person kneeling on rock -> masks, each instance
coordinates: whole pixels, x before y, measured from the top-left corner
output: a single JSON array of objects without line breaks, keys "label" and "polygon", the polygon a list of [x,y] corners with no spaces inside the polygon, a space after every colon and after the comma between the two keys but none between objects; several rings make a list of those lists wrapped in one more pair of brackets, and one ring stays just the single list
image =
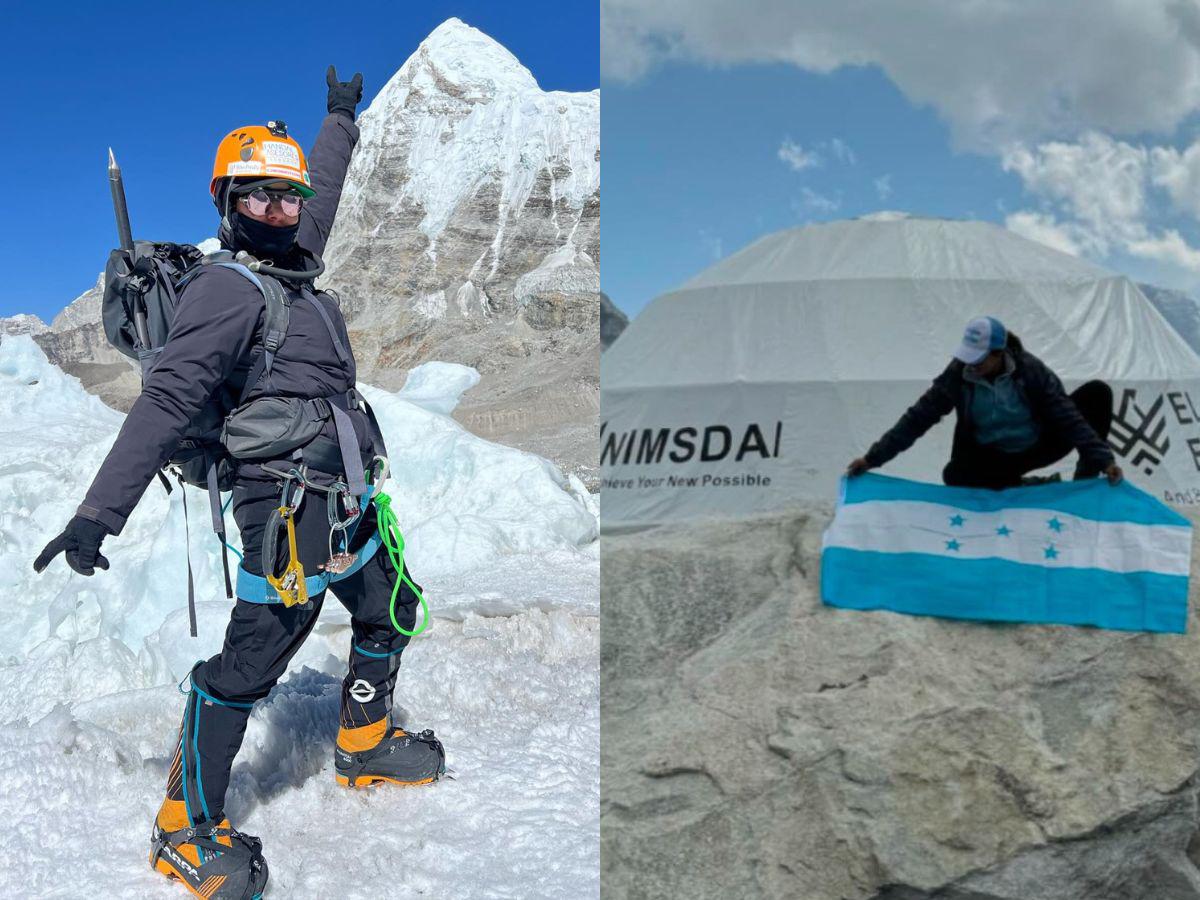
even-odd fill
[{"label": "person kneeling on rock", "polygon": [[1111,425],[1113,396],[1110,386],[1100,380],[1089,381],[1067,396],[1059,377],[1034,355],[1025,350],[1019,338],[993,317],[971,319],[952,361],[926,391],[866,453],[849,464],[847,474],[852,477],[883,465],[906,450],[946,415],[955,410],[957,418],[950,461],[942,471],[945,485],[997,489],[1035,483],[1041,479],[1025,478],[1028,472],[1056,463],[1076,449],[1079,456],[1073,477],[1077,480],[1105,475],[1114,486],[1124,477],[1106,440]]}]

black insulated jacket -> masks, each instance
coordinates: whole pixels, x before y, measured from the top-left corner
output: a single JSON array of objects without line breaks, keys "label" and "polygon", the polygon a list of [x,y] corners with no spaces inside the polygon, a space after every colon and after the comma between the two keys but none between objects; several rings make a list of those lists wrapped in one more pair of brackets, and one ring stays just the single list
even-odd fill
[{"label": "black insulated jacket", "polygon": [[[189,282],[181,295],[166,344],[77,512],[118,534],[157,471],[165,464],[191,422],[216,410],[222,417],[237,405],[250,369],[260,351],[265,302],[257,288],[239,273],[218,266],[206,267]],[[273,364],[271,394],[315,398],[344,393],[354,387],[356,372],[345,324],[334,297],[303,287],[324,307],[338,334],[348,360],[341,358],[318,311],[306,302],[292,302],[288,333]],[[360,131],[346,116],[331,114],[325,118],[308,159],[315,195],[302,210],[297,242],[304,252],[322,254],[339,204],[342,186]],[[351,418],[363,447],[370,447],[369,428],[362,413],[353,410]],[[247,400],[268,392],[263,378]]]},{"label": "black insulated jacket", "polygon": [[[1063,437],[1078,450],[1081,458],[1103,469],[1115,461],[1113,452],[1084,419],[1066,392],[1059,377],[1036,357],[1025,350],[1019,338],[1009,333],[1009,350],[1016,364],[1014,376],[1039,424]],[[975,443],[970,414],[973,385],[963,377],[964,363],[954,359],[926,391],[868,451],[864,459],[873,469],[883,465],[910,447],[946,415],[953,411],[958,414],[953,442],[955,450]]]}]

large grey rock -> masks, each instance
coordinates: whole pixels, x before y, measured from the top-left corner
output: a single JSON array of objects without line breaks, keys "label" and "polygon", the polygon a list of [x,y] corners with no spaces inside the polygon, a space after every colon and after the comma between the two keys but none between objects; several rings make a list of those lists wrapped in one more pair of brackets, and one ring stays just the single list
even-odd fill
[{"label": "large grey rock", "polygon": [[113,348],[105,336],[101,322],[101,304],[104,287],[104,274],[100,273],[94,286],[75,299],[54,318],[48,330],[33,336],[49,360],[80,380],[88,391],[100,397],[107,405],[126,412],[140,391],[141,383],[135,364]]},{"label": "large grey rock", "polygon": [[611,300],[606,294],[601,293],[600,324],[600,334],[602,350],[606,350],[620,335],[627,326],[629,321],[627,317]]},{"label": "large grey rock", "polygon": [[1107,900],[1200,898],[1196,775],[1200,764],[1200,656],[1194,620],[1187,636],[1143,635],[1082,628],[990,625],[825,608],[819,601],[820,538],[831,510],[816,509],[732,524],[706,524],[603,537],[602,840],[605,894],[614,898],[786,897],[813,900]]},{"label": "large grey rock", "polygon": [[13,316],[0,318],[0,335],[17,335],[28,334],[34,336],[46,332],[49,328],[38,316],[30,314],[18,314]]},{"label": "large grey rock", "polygon": [[1160,313],[1194,351],[1200,354],[1200,307],[1195,298],[1183,291],[1159,287],[1139,282],[1138,286]]}]

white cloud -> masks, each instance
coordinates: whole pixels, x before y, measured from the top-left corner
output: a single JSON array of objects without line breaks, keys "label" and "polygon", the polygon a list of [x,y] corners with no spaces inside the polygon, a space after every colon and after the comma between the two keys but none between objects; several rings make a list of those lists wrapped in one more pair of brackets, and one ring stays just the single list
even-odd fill
[{"label": "white cloud", "polygon": [[1176,229],[1167,229],[1161,233],[1130,241],[1127,250],[1137,257],[1168,263],[1195,272],[1200,272],[1200,251],[1190,246]]},{"label": "white cloud", "polygon": [[1053,142],[1045,143],[1032,149],[1019,145],[1009,148],[1002,156],[1002,167],[1019,175],[1028,191],[1042,198],[1061,204],[1071,215],[1102,234],[1118,237],[1141,220],[1146,212],[1146,194],[1149,156],[1148,151],[1095,132],[1087,132],[1079,143]]},{"label": "white cloud", "polygon": [[1200,142],[1196,142],[1181,151],[1173,147],[1156,147],[1151,152],[1151,175],[1153,184],[1162,189],[1169,195],[1175,208],[1195,216],[1200,216]]},{"label": "white cloud", "polygon": [[778,158],[795,171],[800,171],[821,165],[822,160],[819,154],[814,151],[805,151],[802,146],[789,138],[785,138],[777,150]]},{"label": "white cloud", "polygon": [[842,140],[836,137],[825,143],[829,151],[833,156],[841,162],[850,165],[855,165],[857,162],[857,157],[853,150]]},{"label": "white cloud", "polygon": [[1032,148],[1020,144],[1010,148],[1002,155],[1002,166],[1020,177],[1027,192],[1040,202],[1042,210],[1022,210],[1006,217],[1008,228],[1066,252],[1104,258],[1118,252],[1200,273],[1200,253],[1175,229],[1157,227],[1168,204],[1194,213],[1200,211],[1200,152],[1195,145],[1181,152],[1169,147],[1147,147],[1132,144],[1090,131],[1077,142],[1047,142]]},{"label": "white cloud", "polygon": [[1000,2],[949,0],[902,0],[892,3],[852,0],[829,4],[818,0],[745,0],[739,3],[715,0],[601,0],[602,69],[605,76],[632,81],[664,61],[683,60],[718,66],[745,63],[788,63],[809,71],[827,73],[844,66],[879,66],[913,103],[932,106],[965,145],[993,151],[1014,141],[1076,136],[1094,128],[1112,133],[1169,132],[1200,106],[1200,8],[1190,0],[1011,0]]},{"label": "white cloud", "polygon": [[878,196],[881,201],[885,200],[892,194],[891,175],[888,173],[874,179],[874,186]]},{"label": "white cloud", "polygon": [[1008,229],[1025,237],[1074,256],[1083,256],[1083,251],[1079,239],[1080,235],[1077,227],[1058,222],[1053,215],[1030,211],[1020,211],[1006,216],[1005,224]]},{"label": "white cloud", "polygon": [[852,148],[845,142],[838,138],[818,142],[807,149],[787,136],[781,143],[777,151],[777,157],[795,171],[823,166],[827,157],[847,165],[857,165],[857,157]]},{"label": "white cloud", "polygon": [[834,198],[824,195],[804,186],[798,199],[793,202],[793,209],[799,217],[806,218],[814,215],[818,216],[826,215],[839,209],[841,204],[840,198]]}]

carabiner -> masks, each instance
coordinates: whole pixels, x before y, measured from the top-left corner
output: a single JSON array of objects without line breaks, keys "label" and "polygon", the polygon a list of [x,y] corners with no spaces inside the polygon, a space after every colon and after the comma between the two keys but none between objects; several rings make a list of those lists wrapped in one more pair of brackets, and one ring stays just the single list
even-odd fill
[{"label": "carabiner", "polygon": [[[370,483],[372,487],[371,496],[373,497],[380,493],[390,471],[390,466],[388,458],[377,454],[372,460],[369,467],[371,476]],[[379,464],[379,470],[377,475],[375,471],[377,463]]]}]

